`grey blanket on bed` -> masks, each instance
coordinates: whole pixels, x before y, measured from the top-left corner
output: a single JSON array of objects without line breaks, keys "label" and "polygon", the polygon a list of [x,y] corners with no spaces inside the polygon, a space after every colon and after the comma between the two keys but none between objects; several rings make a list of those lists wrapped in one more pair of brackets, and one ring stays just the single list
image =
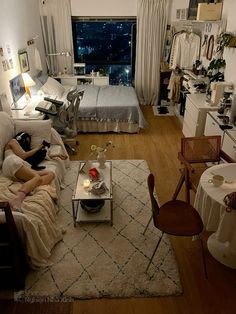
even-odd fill
[{"label": "grey blanket on bed", "polygon": [[85,90],[85,92],[79,108],[79,117],[83,119],[95,120],[100,121],[113,121],[122,122],[137,123],[140,128],[144,128],[146,123],[142,113],[140,109],[137,97],[135,91],[133,87],[121,86],[102,86],[88,85],[84,85],[80,87]]}]

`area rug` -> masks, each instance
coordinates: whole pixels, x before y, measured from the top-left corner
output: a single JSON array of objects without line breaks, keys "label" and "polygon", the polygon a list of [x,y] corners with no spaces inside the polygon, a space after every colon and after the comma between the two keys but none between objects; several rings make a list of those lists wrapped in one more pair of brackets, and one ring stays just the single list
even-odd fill
[{"label": "area rug", "polygon": [[153,112],[155,116],[174,116],[175,114],[174,106],[170,104],[170,103],[164,100],[161,101],[161,106],[153,106],[152,109],[153,107]]},{"label": "area rug", "polygon": [[71,198],[77,176],[79,162],[73,161],[65,179],[65,187],[61,194],[60,208],[58,214],[58,221],[65,230],[63,240],[56,245],[52,252],[51,259],[51,266],[35,271],[31,271],[27,277],[25,290],[15,293],[15,299],[31,302],[50,301],[72,301],[78,299],[105,298],[150,297],[177,295],[181,294],[182,289],[174,253],[169,241],[168,236],[164,236],[147,274],[145,272],[150,257],[161,233],[151,223],[145,235],[142,234],[151,214],[151,208],[146,180],[149,173],[148,164],[143,160],[114,160],[113,165],[113,193],[114,205],[113,226],[104,223],[80,224],[74,228],[72,218]]}]

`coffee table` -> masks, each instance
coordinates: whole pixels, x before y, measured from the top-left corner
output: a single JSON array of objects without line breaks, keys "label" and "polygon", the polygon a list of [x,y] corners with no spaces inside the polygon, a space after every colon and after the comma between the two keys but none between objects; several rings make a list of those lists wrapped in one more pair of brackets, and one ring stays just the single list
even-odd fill
[{"label": "coffee table", "polygon": [[[86,161],[80,161],[79,165],[79,169],[77,178],[75,188],[72,195],[72,208],[74,227],[76,227],[77,223],[92,223],[107,222],[113,225],[113,206],[112,183],[112,161],[106,161],[104,169],[99,168],[99,163],[96,161],[90,161],[93,169],[94,167],[99,171],[101,179],[104,181],[108,189],[106,192],[101,195],[95,195],[89,191],[93,183],[91,180],[90,188],[84,187],[84,181],[89,179],[88,175],[80,171],[84,165]],[[81,200],[104,200],[105,202],[103,206],[99,212],[93,213],[89,213],[81,207]]]}]

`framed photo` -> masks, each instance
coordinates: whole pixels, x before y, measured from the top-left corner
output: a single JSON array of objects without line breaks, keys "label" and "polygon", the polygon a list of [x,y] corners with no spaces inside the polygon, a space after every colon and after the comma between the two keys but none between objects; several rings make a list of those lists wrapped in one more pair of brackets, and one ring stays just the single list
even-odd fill
[{"label": "framed photo", "polygon": [[179,20],[180,18],[181,13],[181,9],[176,9],[176,19]]},{"label": "framed photo", "polygon": [[23,73],[28,71],[30,70],[28,58],[28,55],[26,51],[23,51],[18,53],[19,59],[20,64],[21,72],[23,72]]}]

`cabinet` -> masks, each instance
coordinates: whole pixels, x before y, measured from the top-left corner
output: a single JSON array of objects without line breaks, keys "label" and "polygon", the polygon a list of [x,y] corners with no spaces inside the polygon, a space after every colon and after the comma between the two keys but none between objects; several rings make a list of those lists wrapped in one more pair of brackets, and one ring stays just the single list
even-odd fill
[{"label": "cabinet", "polygon": [[100,76],[82,75],[69,75],[70,74],[66,75],[56,76],[54,78],[61,82],[62,85],[72,85],[89,84],[96,85],[100,86],[109,85],[109,76]]},{"label": "cabinet", "polygon": [[226,153],[233,159],[236,161],[236,130],[232,131],[225,131],[224,134],[222,148],[222,150]]},{"label": "cabinet", "polygon": [[226,153],[233,159],[236,161],[236,128],[234,125],[232,129],[226,129],[224,132],[219,126],[223,123],[222,122],[218,117],[218,113],[216,112],[208,112],[206,122],[205,128],[204,135],[221,135],[222,137],[222,150]]},{"label": "cabinet", "polygon": [[219,124],[215,118],[209,113],[207,115],[205,127],[204,134],[206,136],[217,135],[221,135],[223,139],[223,130],[220,129]]},{"label": "cabinet", "polygon": [[217,110],[217,107],[213,107],[209,105],[206,101],[206,95],[204,94],[188,94],[187,96],[185,110],[183,123],[183,127],[182,131],[185,137],[200,136],[204,135],[204,132],[207,112],[211,110]]}]

